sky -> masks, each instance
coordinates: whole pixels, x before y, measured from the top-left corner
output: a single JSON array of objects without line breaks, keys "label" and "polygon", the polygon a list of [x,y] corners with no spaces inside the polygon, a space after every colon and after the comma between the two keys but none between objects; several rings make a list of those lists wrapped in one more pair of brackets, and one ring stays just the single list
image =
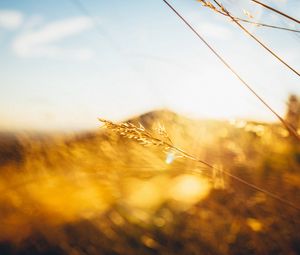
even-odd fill
[{"label": "sky", "polygon": [[[209,50],[171,11],[161,0],[142,1],[132,0],[125,1],[117,0],[104,1],[88,0],[0,0],[0,130],[82,130],[96,128],[99,124],[96,117],[120,120],[152,110],[166,108],[196,118],[225,119],[240,118],[267,121],[275,121],[274,117],[224,66]],[[277,112],[284,116],[287,99],[290,93],[300,94],[300,78],[277,61],[227,18],[219,15],[194,0],[169,0],[177,9],[197,30]],[[251,31],[298,71],[300,70],[300,34],[246,25]],[[243,18],[247,18],[243,10],[249,11],[253,15],[253,20],[291,28],[300,29],[300,26],[252,3],[248,0],[222,0],[223,5],[234,14]],[[263,0],[267,3],[299,19],[300,0]]]}]

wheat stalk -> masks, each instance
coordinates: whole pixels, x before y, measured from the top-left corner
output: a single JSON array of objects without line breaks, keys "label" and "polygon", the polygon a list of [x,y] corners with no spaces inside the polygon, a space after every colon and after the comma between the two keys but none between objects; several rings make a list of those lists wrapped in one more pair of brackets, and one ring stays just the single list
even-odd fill
[{"label": "wheat stalk", "polygon": [[204,0],[196,0],[199,2],[205,7],[209,8],[209,9],[222,15],[234,19],[231,21],[239,21],[253,25],[257,27],[264,27],[276,29],[283,30],[291,32],[299,33],[300,31],[300,30],[277,26],[271,24],[267,24],[254,21],[253,20],[254,16],[248,11],[244,9],[242,10],[244,14],[248,19],[245,19],[234,16],[231,14],[230,13],[231,17],[228,15],[228,12],[222,4],[220,4],[220,7],[215,5],[212,3],[208,1]]},{"label": "wheat stalk", "polygon": [[162,148],[164,152],[168,153],[171,151],[178,154],[182,157],[188,158],[194,161],[200,162],[208,166],[209,164],[194,157],[183,150],[175,146],[169,136],[164,126],[160,124],[158,127],[151,132],[146,130],[143,125],[139,123],[139,126],[129,122],[125,123],[114,123],[110,121],[100,118],[97,119],[104,124],[104,127],[124,137],[135,141],[144,146],[157,146]]},{"label": "wheat stalk", "polygon": [[106,128],[126,138],[131,139],[136,141],[140,144],[146,146],[160,146],[164,148],[166,150],[170,149],[172,145],[172,143],[164,128],[161,126],[157,129],[157,133],[156,136],[145,129],[143,125],[139,123],[139,127],[130,122],[117,124],[107,120],[99,118],[98,120],[103,123]]},{"label": "wheat stalk", "polygon": [[154,132],[148,132],[139,122],[139,127],[130,122],[117,124],[107,120],[100,118],[97,119],[103,123],[106,128],[126,138],[131,139],[136,141],[140,144],[146,146],[152,145],[162,147],[164,152],[169,152],[171,151],[176,153],[183,157],[205,165],[213,171],[213,176],[217,175],[226,175],[231,178],[249,187],[254,190],[261,192],[276,200],[289,206],[299,211],[300,211],[300,207],[296,205],[290,201],[283,198],[267,190],[250,183],[243,179],[233,174],[228,171],[221,168],[216,167],[211,164],[199,159],[185,151],[175,146],[172,142],[164,127],[160,125]]}]

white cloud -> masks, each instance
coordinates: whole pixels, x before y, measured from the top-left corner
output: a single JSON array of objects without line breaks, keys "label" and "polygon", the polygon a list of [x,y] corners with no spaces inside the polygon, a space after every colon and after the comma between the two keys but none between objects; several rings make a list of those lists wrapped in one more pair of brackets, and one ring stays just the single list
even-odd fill
[{"label": "white cloud", "polygon": [[223,26],[210,23],[206,23],[202,22],[198,27],[199,27],[199,29],[205,36],[212,37],[212,38],[224,40],[229,39],[232,37],[232,33],[230,30]]},{"label": "white cloud", "polygon": [[36,14],[31,16],[27,18],[25,23],[24,21],[23,28],[27,30],[33,29],[36,29],[40,27],[42,24],[43,26],[44,17],[42,15]]},{"label": "white cloud", "polygon": [[21,12],[14,10],[0,10],[0,28],[2,28],[12,30],[17,28],[22,24],[23,20],[23,16]]},{"label": "white cloud", "polygon": [[88,59],[92,57],[92,50],[84,48],[72,49],[67,49],[58,45],[64,39],[71,36],[77,35],[91,28],[93,24],[89,18],[85,17],[76,17],[54,22],[47,24],[36,30],[28,30],[18,36],[14,41],[12,45],[13,50],[17,56],[22,57],[37,57],[60,58],[70,58],[83,60]]}]

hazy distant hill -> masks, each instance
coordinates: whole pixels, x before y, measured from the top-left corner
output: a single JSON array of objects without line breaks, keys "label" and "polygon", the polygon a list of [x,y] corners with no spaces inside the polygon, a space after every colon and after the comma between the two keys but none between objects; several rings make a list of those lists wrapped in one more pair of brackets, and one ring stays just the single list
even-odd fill
[{"label": "hazy distant hill", "polygon": [[[29,132],[19,132],[15,133],[11,132],[0,132],[0,166],[11,163],[21,164],[29,153],[26,153],[34,144],[46,150],[50,147],[53,149],[56,145],[58,146],[62,144],[72,147],[73,146],[82,144],[88,148],[96,145],[102,141],[110,140],[110,138],[105,131],[100,129],[101,124],[99,121],[99,130],[89,131],[91,132],[63,133],[54,133],[56,134],[37,132],[39,133]],[[145,127],[151,129],[154,124],[160,123],[167,126],[173,126],[180,125],[179,129],[183,129],[188,125],[192,125],[195,123],[201,123],[199,121],[191,120],[167,110],[161,110],[157,111],[149,112],[127,121],[137,124],[140,123]],[[219,123],[219,121],[211,121],[211,123]],[[201,122],[204,126],[209,123]],[[56,151],[58,152],[60,148],[57,146]]]}]

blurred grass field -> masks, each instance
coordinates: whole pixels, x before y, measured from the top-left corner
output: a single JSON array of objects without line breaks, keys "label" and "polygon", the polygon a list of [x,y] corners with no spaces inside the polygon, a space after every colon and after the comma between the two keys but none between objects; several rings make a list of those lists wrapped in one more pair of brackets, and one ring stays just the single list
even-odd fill
[{"label": "blurred grass field", "polygon": [[[0,133],[0,254],[157,254],[300,254],[300,212],[219,173],[214,172],[200,164],[186,159],[166,154],[154,147],[144,147],[130,140],[121,137],[107,130],[101,129],[93,132],[72,134],[64,133],[50,134],[22,132],[18,133]],[[165,127],[174,143],[181,148],[210,163],[226,170],[295,204],[300,206],[300,147],[280,125],[242,121],[192,120],[168,111],[154,111],[132,119],[132,123],[140,123],[150,130],[161,122]]]}]

